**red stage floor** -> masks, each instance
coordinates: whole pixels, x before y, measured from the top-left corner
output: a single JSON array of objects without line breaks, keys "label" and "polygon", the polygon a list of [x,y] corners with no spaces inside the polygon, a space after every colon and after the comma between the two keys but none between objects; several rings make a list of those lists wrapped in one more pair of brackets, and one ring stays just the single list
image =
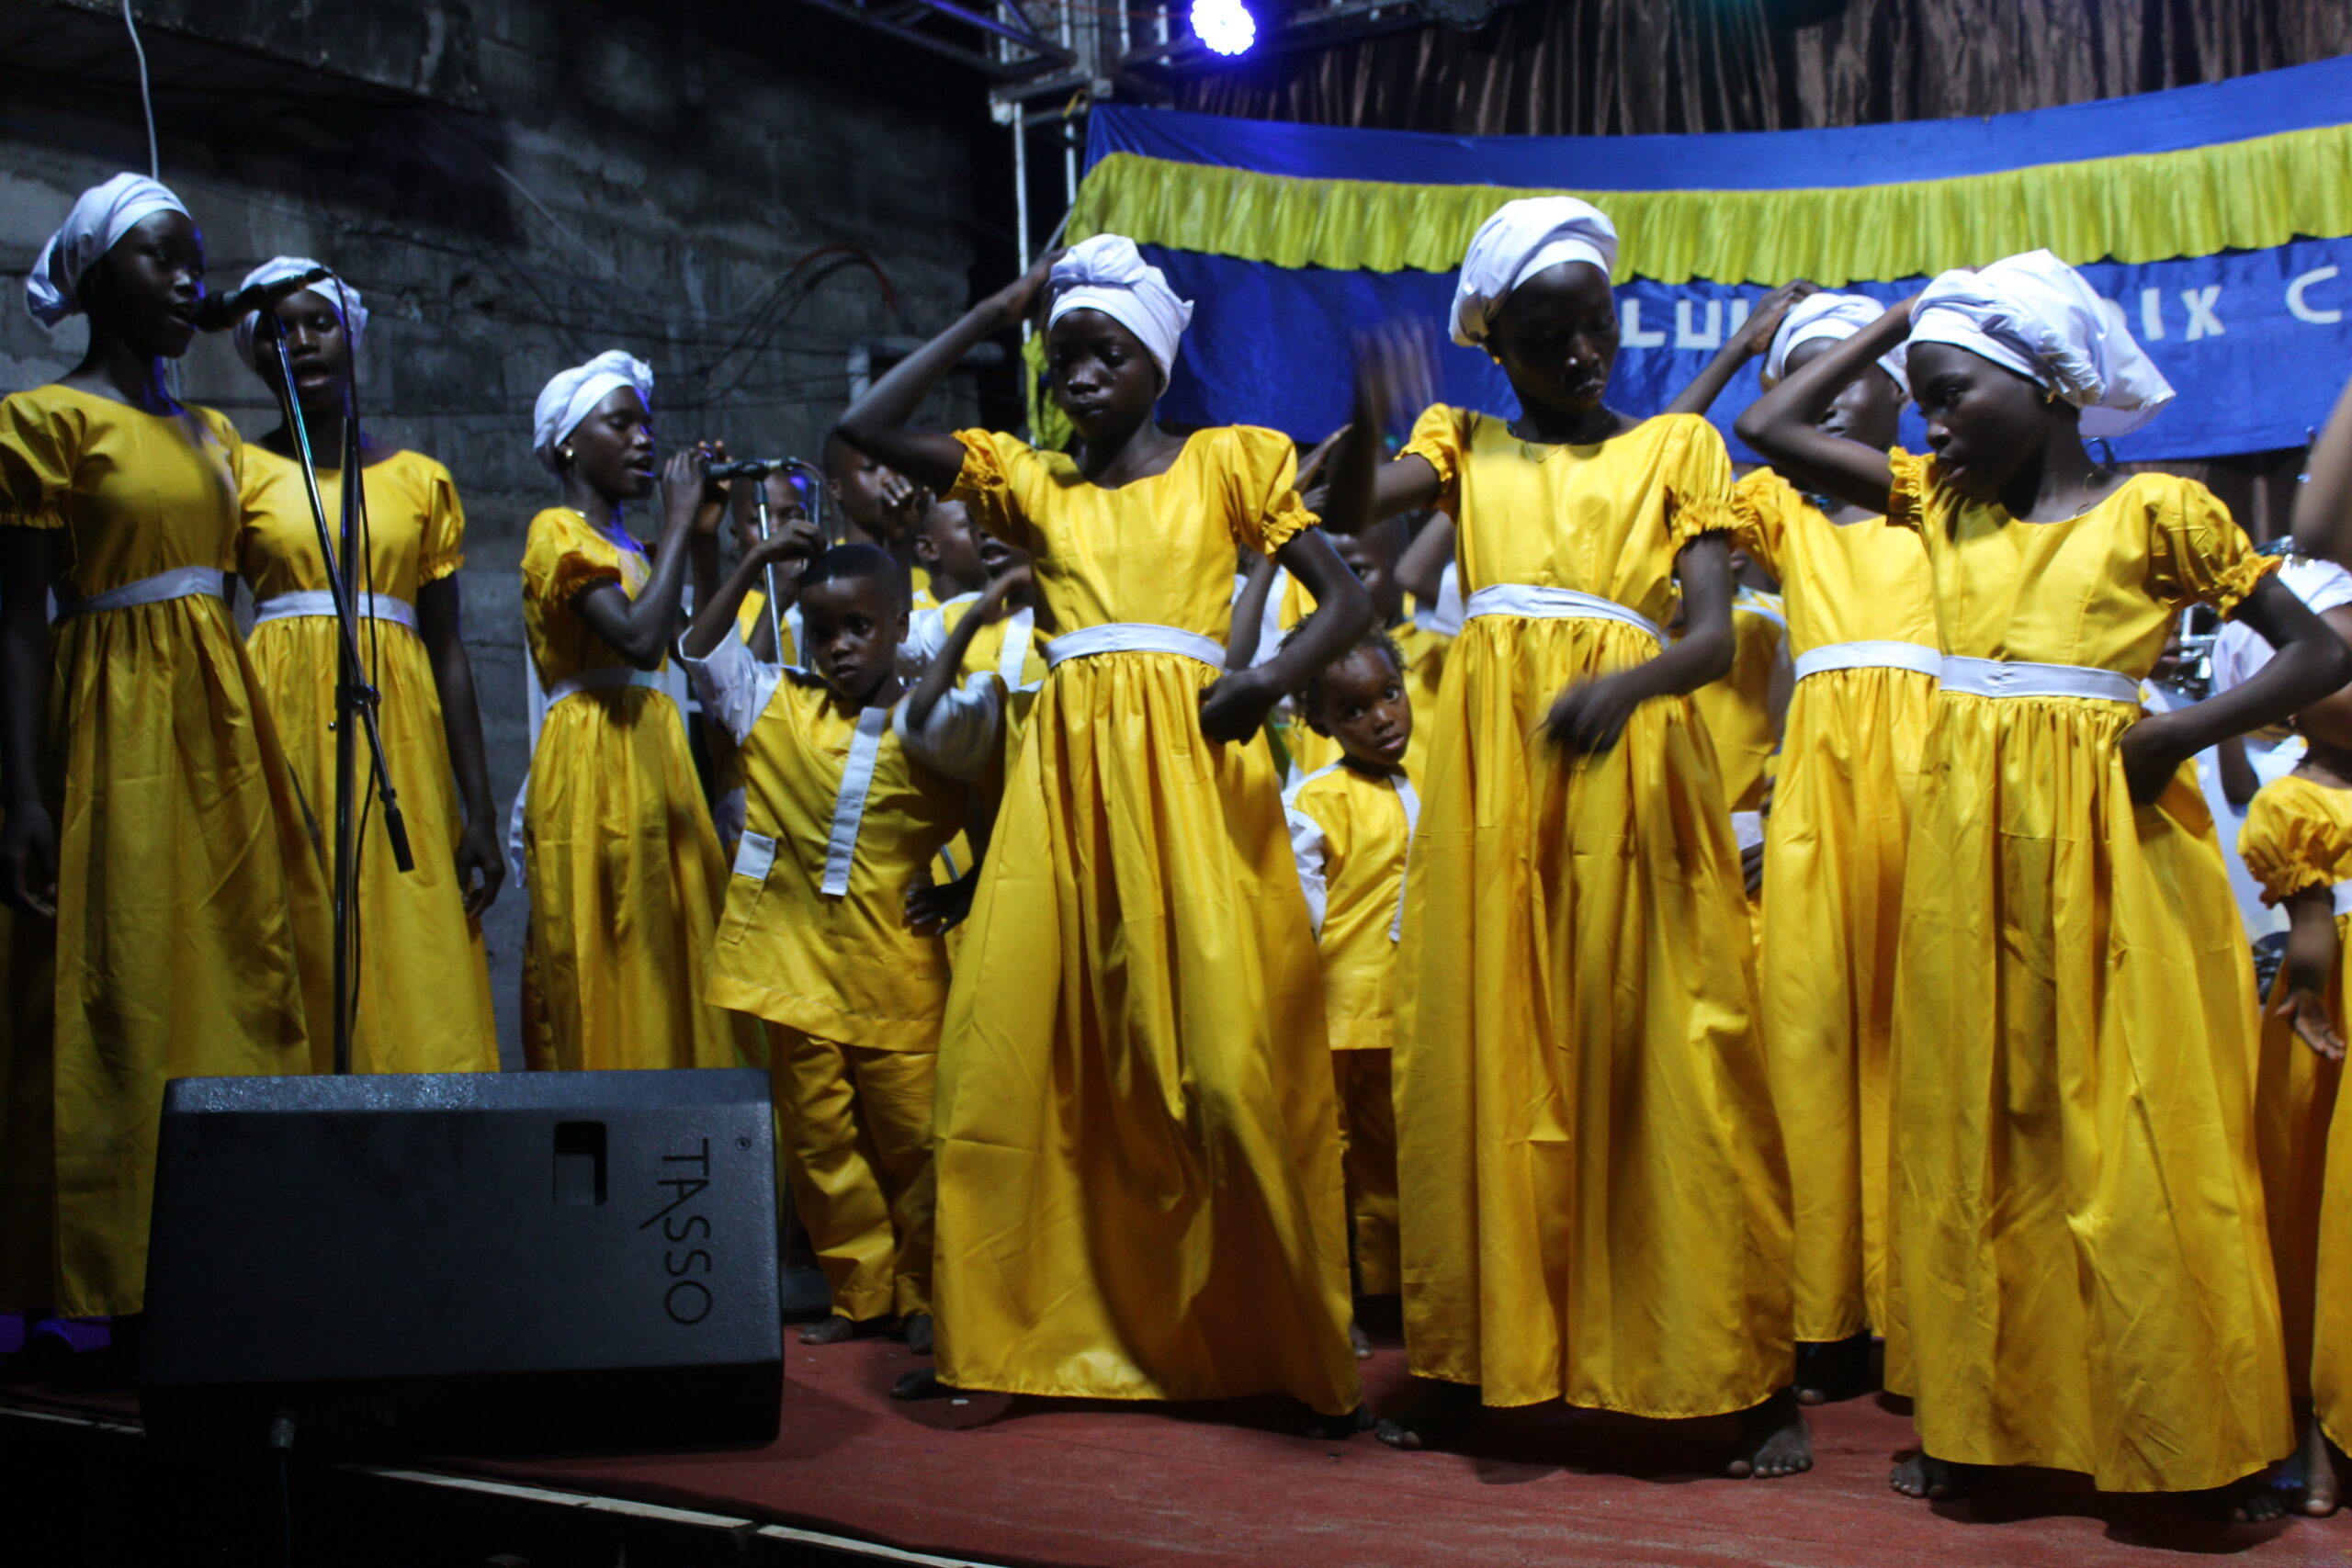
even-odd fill
[{"label": "red stage floor", "polygon": [[[2075,1478],[2039,1473],[1996,1480],[1973,1502],[1931,1508],[1891,1494],[1885,1472],[1908,1438],[1908,1422],[1863,1400],[1815,1412],[1817,1469],[1788,1482],[1732,1482],[1713,1475],[1730,1423],[1707,1420],[1658,1427],[1551,1409],[1495,1416],[1460,1452],[1400,1454],[1365,1435],[1340,1444],[1290,1435],[1272,1409],[1131,1407],[974,1397],[965,1404],[894,1404],[885,1391],[917,1361],[898,1345],[872,1341],[811,1350],[790,1338],[785,1437],[763,1452],[446,1465],[469,1473],[797,1525],[944,1557],[1019,1565],[1290,1565],[1371,1568],[1449,1564],[1781,1564],[1793,1568],[2147,1563],[2175,1553],[2232,1554],[2262,1563],[2352,1563],[2352,1517],[2258,1527],[2209,1525],[2173,1501],[2098,1495]],[[1401,1352],[1390,1347],[1367,1366],[1367,1390],[1378,1403],[1404,1382]]]}]

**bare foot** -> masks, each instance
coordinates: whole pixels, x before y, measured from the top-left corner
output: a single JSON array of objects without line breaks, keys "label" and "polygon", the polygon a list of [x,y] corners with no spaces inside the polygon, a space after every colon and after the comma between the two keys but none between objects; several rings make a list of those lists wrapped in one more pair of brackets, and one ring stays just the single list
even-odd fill
[{"label": "bare foot", "polygon": [[1797,1349],[1796,1396],[1801,1404],[1816,1405],[1858,1396],[1871,1389],[1870,1362],[1871,1337],[1868,1330],[1836,1342],[1801,1342]]},{"label": "bare foot", "polygon": [[2266,1473],[2257,1472],[2231,1484],[2193,1495],[2203,1511],[2225,1523],[2269,1523],[2282,1518],[2287,1512],[2287,1495],[2271,1485]]},{"label": "bare foot", "polygon": [[1793,1389],[1781,1389],[1758,1405],[1740,1414],[1741,1429],[1737,1451],[1724,1472],[1734,1478],[1780,1478],[1810,1471],[1814,1462],[1808,1425]]},{"label": "bare foot", "polygon": [[934,1339],[934,1322],[930,1313],[912,1313],[906,1315],[901,1323],[901,1336],[912,1354],[928,1355],[933,1353]]},{"label": "bare foot", "polygon": [[1890,1485],[1899,1493],[1911,1497],[1933,1501],[1954,1500],[1967,1495],[1981,1472],[1980,1467],[1935,1459],[1923,1451],[1907,1455],[1898,1461],[1890,1476]]},{"label": "bare foot", "polygon": [[897,1401],[912,1402],[949,1397],[956,1391],[941,1382],[934,1368],[923,1368],[905,1374],[895,1382],[890,1391],[890,1397]]},{"label": "bare foot", "polygon": [[1416,1393],[1401,1410],[1376,1422],[1375,1430],[1380,1441],[1400,1450],[1419,1450],[1438,1443],[1475,1424],[1482,1411],[1477,1386],[1420,1379]]},{"label": "bare foot", "polygon": [[869,1337],[881,1331],[885,1325],[882,1319],[855,1320],[841,1315],[834,1315],[803,1328],[799,1336],[800,1342],[806,1345],[818,1346],[831,1345]]},{"label": "bare foot", "polygon": [[1369,1359],[1374,1352],[1368,1337],[1359,1323],[1351,1319],[1349,1329],[1351,1342],[1356,1358],[1360,1359]]},{"label": "bare foot", "polygon": [[2300,1498],[2299,1510],[2311,1517],[2331,1517],[2338,1506],[2338,1480],[2335,1461],[2335,1450],[2324,1435],[2313,1412],[2302,1412],[2302,1438],[2296,1451],[2278,1466],[2271,1482],[2276,1490]]}]

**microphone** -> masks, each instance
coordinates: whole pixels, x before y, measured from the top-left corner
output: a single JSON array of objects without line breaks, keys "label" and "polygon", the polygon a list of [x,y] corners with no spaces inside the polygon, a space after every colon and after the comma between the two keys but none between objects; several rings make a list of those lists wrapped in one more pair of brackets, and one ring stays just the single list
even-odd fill
[{"label": "microphone", "polygon": [[198,301],[192,319],[199,331],[217,332],[232,329],[249,311],[266,309],[285,297],[334,276],[331,270],[322,265],[297,276],[264,285],[258,285],[224,295],[209,294]]},{"label": "microphone", "polygon": [[763,479],[774,472],[805,467],[798,459],[786,457],[765,459],[731,459],[709,464],[706,471],[709,478],[720,479],[741,478]]}]

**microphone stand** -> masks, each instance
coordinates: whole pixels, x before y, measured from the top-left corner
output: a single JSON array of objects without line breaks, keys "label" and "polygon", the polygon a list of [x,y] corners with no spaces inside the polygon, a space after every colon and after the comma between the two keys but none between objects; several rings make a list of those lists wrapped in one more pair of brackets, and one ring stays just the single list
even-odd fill
[{"label": "microphone stand", "polygon": [[[753,484],[755,524],[759,539],[765,541],[772,533],[772,513],[763,482],[768,475],[776,471],[797,472],[810,477],[815,517],[829,544],[834,540],[824,529],[824,476],[821,468],[797,457],[769,459],[738,459],[711,465],[714,476],[748,478]],[[771,563],[763,569],[765,615],[772,644],[781,663],[784,660],[775,565]]]},{"label": "microphone stand", "polygon": [[356,770],[355,716],[367,736],[386,831],[398,870],[413,871],[413,858],[381,740],[377,710],[379,699],[360,657],[353,600],[364,479],[355,395],[346,388],[342,424],[341,512],[342,547],[338,549],[327,521],[310,435],[298,398],[282,324],[273,308],[259,311],[280,372],[276,384],[282,419],[291,434],[326,573],[339,635],[339,665],[336,690],[336,737],[334,877],[333,1063],[334,1074],[348,1075],[352,1060],[353,945],[357,892],[354,798]]}]

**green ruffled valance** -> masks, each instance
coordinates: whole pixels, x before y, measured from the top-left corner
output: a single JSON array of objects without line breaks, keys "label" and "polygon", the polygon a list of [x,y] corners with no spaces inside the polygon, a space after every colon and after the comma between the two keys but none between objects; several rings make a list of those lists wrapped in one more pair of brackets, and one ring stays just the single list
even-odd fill
[{"label": "green ruffled valance", "polygon": [[[1622,235],[1617,278],[1772,285],[1803,276],[1828,286],[1928,274],[2045,246],[2072,264],[2109,259],[2135,263],[2275,246],[2298,237],[2334,238],[2352,233],[2352,125],[2318,128],[2175,152],[2053,164],[1987,175],[1892,185],[1781,190],[1568,191],[1606,209]],[[1083,182],[1068,230],[1070,240],[1113,231],[1142,243],[1297,268],[1450,271],[1458,265],[1478,224],[1505,200],[1544,193],[1522,188],[1299,178],[1117,152],[1102,158]]]}]

